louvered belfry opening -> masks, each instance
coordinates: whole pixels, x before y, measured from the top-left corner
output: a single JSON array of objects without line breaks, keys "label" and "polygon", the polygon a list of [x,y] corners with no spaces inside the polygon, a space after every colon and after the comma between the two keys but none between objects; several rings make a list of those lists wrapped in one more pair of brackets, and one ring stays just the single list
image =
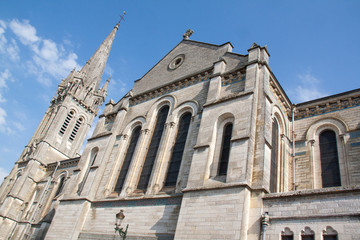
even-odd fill
[{"label": "louvered belfry opening", "polygon": [[60,135],[63,135],[65,132],[74,114],[74,112],[72,111],[70,111],[67,116],[59,132]]}]

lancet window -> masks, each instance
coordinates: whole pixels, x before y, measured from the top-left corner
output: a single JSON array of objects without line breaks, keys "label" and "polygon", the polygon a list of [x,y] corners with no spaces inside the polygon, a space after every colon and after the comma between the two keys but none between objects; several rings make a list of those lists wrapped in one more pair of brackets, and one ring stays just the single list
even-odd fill
[{"label": "lancet window", "polygon": [[321,169],[322,183],[322,187],[328,187],[341,186],[340,174],[338,154],[336,136],[335,132],[331,130],[324,130],[319,136],[320,155],[321,161]]},{"label": "lancet window", "polygon": [[164,127],[169,110],[169,106],[164,106],[159,110],[154,130],[150,144],[147,153],[142,169],[142,170],[138,183],[137,189],[142,190],[146,190],[148,186],[153,167],[158,150],[164,128]]},{"label": "lancet window", "polygon": [[272,129],[272,145],[271,154],[270,173],[270,192],[277,192],[278,178],[278,169],[279,153],[278,148],[279,150],[279,127],[278,123],[276,119],[273,120]]},{"label": "lancet window", "polygon": [[65,180],[65,175],[62,175],[60,178],[57,190],[55,196],[58,196],[62,191],[64,186]]},{"label": "lancet window", "polygon": [[180,168],[183,155],[187,137],[190,124],[191,120],[191,113],[187,112],[189,113],[186,113],[180,118],[178,130],[175,143],[172,152],[172,154],[164,186],[168,187],[171,186],[175,186],[176,184]]},{"label": "lancet window", "polygon": [[84,187],[86,182],[89,175],[90,169],[90,167],[94,165],[98,152],[98,148],[94,148],[91,152],[90,157],[90,161],[85,173],[84,177],[82,181],[79,186],[77,193],[80,194],[81,194],[82,191]]},{"label": "lancet window", "polygon": [[227,175],[227,172],[230,154],[231,141],[233,125],[232,123],[229,123],[224,126],[222,141],[220,156],[219,162],[218,173],[219,176],[226,175]]},{"label": "lancet window", "polygon": [[125,157],[119,174],[114,190],[116,192],[121,192],[130,166],[131,161],[133,157],[136,147],[140,135],[141,129],[141,127],[139,126],[132,131],[130,142],[126,152],[126,156]]}]

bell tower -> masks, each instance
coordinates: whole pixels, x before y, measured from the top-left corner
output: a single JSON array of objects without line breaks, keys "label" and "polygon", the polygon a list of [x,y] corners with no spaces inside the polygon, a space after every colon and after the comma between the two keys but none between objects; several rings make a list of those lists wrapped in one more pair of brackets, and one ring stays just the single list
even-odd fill
[{"label": "bell tower", "polygon": [[119,22],[83,67],[80,71],[74,69],[58,86],[57,91],[50,103],[50,105],[38,127],[16,163],[8,177],[6,177],[0,188],[0,239],[9,239],[21,232],[26,235],[30,225],[36,220],[36,216],[40,214],[43,204],[47,201],[45,197],[47,194],[49,186],[53,183],[53,170],[47,166],[54,165],[58,166],[61,160],[72,159],[80,156],[80,150],[92,123],[105,99],[110,78],[106,82],[101,88],[100,83],[111,48],[117,31],[119,27]]},{"label": "bell tower", "polygon": [[43,164],[47,164],[55,161],[78,156],[82,145],[93,121],[106,96],[108,83],[110,79],[107,80],[103,87],[99,88],[100,83],[116,32],[117,32],[119,24],[117,24],[109,35],[104,41],[91,58],[87,62],[80,71],[73,70],[66,79],[63,79],[59,85],[56,93],[51,101],[49,108],[46,112],[44,117],[21,157],[21,160],[25,161],[32,157]]}]

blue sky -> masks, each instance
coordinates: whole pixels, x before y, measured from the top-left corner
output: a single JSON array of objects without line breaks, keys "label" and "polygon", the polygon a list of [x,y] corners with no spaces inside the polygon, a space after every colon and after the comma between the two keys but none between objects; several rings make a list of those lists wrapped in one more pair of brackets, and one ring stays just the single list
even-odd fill
[{"label": "blue sky", "polygon": [[117,22],[121,13],[126,10],[126,21],[122,23],[115,39],[106,70],[103,77],[104,82],[111,74],[112,80],[109,88],[107,101],[111,98],[117,101],[132,87],[133,81],[140,78],[167,53],[182,40],[182,34],[190,27],[194,32],[190,39],[216,44],[220,44],[230,41],[234,46],[233,52],[247,54],[247,49],[255,42],[262,46],[267,44],[270,54],[270,66],[291,100],[296,103],[359,88],[358,57],[360,50],[360,1],[336,1],[330,0],[316,1],[245,1],[241,0],[227,1],[187,1],[162,1],[116,0],[106,1],[78,0],[46,1],[0,0],[0,179],[8,174],[40,122],[62,78],[66,77],[75,66],[78,70],[95,51]]}]

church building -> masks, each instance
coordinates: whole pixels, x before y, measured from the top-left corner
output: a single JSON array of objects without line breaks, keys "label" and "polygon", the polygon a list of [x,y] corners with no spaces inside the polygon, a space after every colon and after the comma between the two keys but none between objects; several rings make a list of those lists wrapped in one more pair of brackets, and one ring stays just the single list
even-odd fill
[{"label": "church building", "polygon": [[97,124],[82,153],[80,151],[91,125],[106,97],[109,78],[104,85],[100,84],[104,70],[119,25],[118,23],[108,36],[80,71],[73,70],[66,79],[61,81],[47,111],[31,139],[0,188],[0,239],[59,240],[122,239],[114,227],[126,235],[126,239],[177,240],[235,239],[240,240],[351,240],[360,239],[360,89],[350,91],[293,105],[269,66],[269,51],[266,46],[252,44],[246,53],[234,53],[231,42],[218,45],[190,40],[191,29],[185,33],[181,42],[177,45],[141,78],[135,81],[131,90],[119,100],[106,103],[104,112],[99,114]]}]

